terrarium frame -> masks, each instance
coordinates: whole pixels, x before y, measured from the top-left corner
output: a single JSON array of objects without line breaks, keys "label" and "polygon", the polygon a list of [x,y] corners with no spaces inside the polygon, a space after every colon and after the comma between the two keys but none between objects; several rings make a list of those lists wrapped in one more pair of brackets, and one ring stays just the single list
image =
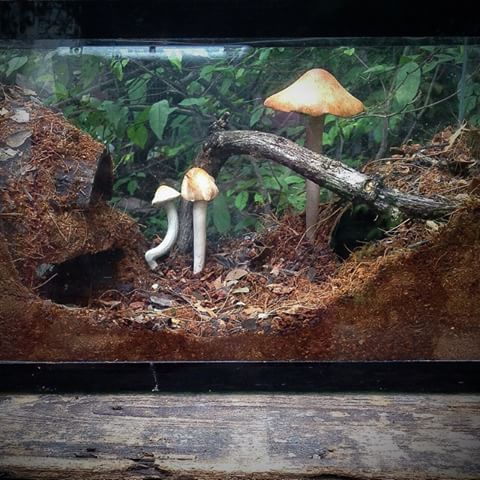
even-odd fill
[{"label": "terrarium frame", "polygon": [[[12,360],[0,362],[0,390],[24,392],[58,392],[152,391],[156,392],[179,391],[288,391],[307,392],[340,391],[471,392],[480,392],[480,361],[471,360],[345,361],[142,361],[135,362],[117,361],[95,361],[53,362],[19,361]],[[95,38],[104,39],[104,44],[116,36],[102,30],[105,26],[111,29],[114,22],[97,20],[102,13],[96,10],[97,26],[86,28],[81,24],[90,21],[91,14],[83,4],[83,10],[76,19],[77,30],[69,35],[62,32],[43,34],[39,30],[28,33],[39,45],[63,39],[66,45],[74,47],[93,44]],[[336,22],[323,22],[331,28],[329,35],[379,36],[383,32],[373,29],[386,24],[390,35],[433,35],[437,33],[439,22],[433,22],[428,11],[428,21],[421,15],[416,16],[416,30],[408,32],[398,30],[401,22],[393,23],[398,26],[392,30],[392,22],[380,20],[375,15],[375,26],[368,22],[358,22],[362,30],[348,32]],[[107,173],[112,167],[107,154],[99,151],[96,157],[96,166],[99,176],[86,183],[91,187],[86,198],[79,196],[76,200],[80,205],[111,189]],[[447,35],[478,35],[478,27],[473,25],[472,15],[467,23],[464,17],[456,24],[449,18],[448,28],[441,33]],[[174,38],[186,37],[186,31],[172,31],[173,22],[168,23],[179,12],[174,8],[170,13],[159,17],[163,23],[160,29],[165,37]],[[263,45],[270,45],[273,37],[278,37],[280,32],[285,31],[286,24],[277,24],[276,29],[267,30]],[[153,39],[159,30],[145,16],[144,21],[151,26],[141,33]],[[259,31],[250,13],[248,19],[249,28],[254,29],[237,36],[248,36]],[[318,39],[293,39],[289,42],[294,45],[313,45]],[[318,37],[314,23],[303,24],[302,36],[306,30],[312,32],[308,37]],[[196,28],[204,28],[210,37],[217,32],[210,24],[198,22]],[[134,38],[136,34],[132,25],[124,25],[126,38]],[[335,38],[325,38],[324,42],[333,45],[339,44]],[[224,30],[218,36],[236,35],[233,31]],[[205,33],[196,31],[194,37],[206,37]],[[50,18],[39,10],[47,25]],[[436,29],[428,31],[428,25],[436,24]],[[409,38],[406,42],[415,43],[419,40]],[[41,22],[36,24],[36,28],[42,30]],[[111,8],[102,15],[111,15]],[[69,2],[75,5],[89,2]],[[445,39],[446,43],[459,41]],[[293,38],[296,32],[288,32]],[[30,2],[34,5],[42,2]]]},{"label": "terrarium frame", "polygon": [[307,393],[348,392],[462,393],[480,393],[480,361],[447,361],[317,362],[313,361],[299,362],[231,362],[227,361],[183,362],[0,362],[0,392],[37,393],[63,393],[180,392],[285,392]]}]

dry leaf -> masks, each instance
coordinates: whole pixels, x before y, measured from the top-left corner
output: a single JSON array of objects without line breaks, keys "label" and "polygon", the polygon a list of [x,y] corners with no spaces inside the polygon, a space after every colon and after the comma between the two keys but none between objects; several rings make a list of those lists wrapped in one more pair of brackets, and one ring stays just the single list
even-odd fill
[{"label": "dry leaf", "polygon": [[426,228],[431,231],[434,232],[438,231],[440,226],[438,223],[432,220],[427,220],[426,223]]},{"label": "dry leaf", "polygon": [[236,289],[231,292],[234,294],[249,293],[250,289],[247,287],[242,287],[237,289]]},{"label": "dry leaf", "polygon": [[465,129],[465,124],[463,124],[449,137],[448,142],[448,146],[446,149],[446,151],[450,150],[457,139]]},{"label": "dry leaf", "polygon": [[243,314],[247,315],[249,317],[257,317],[258,314],[262,312],[262,309],[258,307],[253,307],[253,306],[251,307],[247,307],[247,308],[243,310]]},{"label": "dry leaf", "polygon": [[150,302],[157,306],[164,307],[171,307],[175,304],[172,298],[165,296],[151,296],[150,298]]},{"label": "dry leaf", "polygon": [[213,288],[217,290],[221,289],[223,284],[222,281],[222,277],[221,275],[215,279],[212,283]]},{"label": "dry leaf", "polygon": [[275,277],[276,277],[279,275],[282,265],[282,263],[278,263],[274,265],[270,271],[270,274]]},{"label": "dry leaf", "polygon": [[208,314],[211,318],[216,318],[216,316],[217,316],[215,312],[212,308],[204,307],[199,303],[195,303],[197,304],[194,304],[194,308],[198,311],[196,312],[204,313]]},{"label": "dry leaf", "polygon": [[13,157],[17,154],[17,151],[10,148],[6,148],[2,149],[0,147],[0,161],[4,161],[8,160]]},{"label": "dry leaf", "polygon": [[23,91],[24,94],[30,96],[37,96],[37,93],[34,91],[25,87],[22,87]]},{"label": "dry leaf", "polygon": [[225,279],[225,283],[233,281],[237,281],[244,277],[248,274],[248,271],[238,268],[231,271],[226,275]]},{"label": "dry leaf", "polygon": [[9,110],[8,110],[4,108],[3,108],[1,109],[0,110],[0,115],[3,116],[4,116],[9,113]]},{"label": "dry leaf", "polygon": [[100,300],[99,302],[103,305],[110,308],[113,308],[117,306],[121,305],[121,301],[114,300],[108,301]]},{"label": "dry leaf", "polygon": [[298,304],[296,305],[294,305],[285,309],[282,309],[282,313],[291,315],[295,315],[301,312],[305,311],[305,306]]},{"label": "dry leaf", "polygon": [[131,308],[136,310],[144,308],[144,302],[138,301],[134,302],[133,302],[129,305],[130,307]]},{"label": "dry leaf", "polygon": [[279,294],[287,294],[291,293],[294,289],[294,287],[290,286],[285,286],[281,284],[271,284],[266,286],[274,293]]},{"label": "dry leaf", "polygon": [[30,119],[30,114],[25,110],[21,109],[17,109],[16,111],[15,109],[15,113],[11,118],[11,119],[18,123],[27,123]]},{"label": "dry leaf", "polygon": [[32,134],[33,133],[29,130],[22,130],[24,131],[19,131],[11,135],[6,138],[5,142],[8,146],[12,148],[16,148],[22,145]]}]

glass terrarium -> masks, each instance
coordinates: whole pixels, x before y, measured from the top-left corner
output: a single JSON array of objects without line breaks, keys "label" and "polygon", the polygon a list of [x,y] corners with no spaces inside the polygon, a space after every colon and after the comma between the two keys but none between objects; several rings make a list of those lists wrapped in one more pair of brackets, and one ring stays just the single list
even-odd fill
[{"label": "glass terrarium", "polygon": [[2,294],[0,304],[1,360],[14,362],[261,361],[323,361],[478,360],[480,356],[480,70],[480,40],[469,37],[425,39],[318,38],[286,38],[226,40],[40,40],[28,43],[3,41],[0,46],[0,261]]}]

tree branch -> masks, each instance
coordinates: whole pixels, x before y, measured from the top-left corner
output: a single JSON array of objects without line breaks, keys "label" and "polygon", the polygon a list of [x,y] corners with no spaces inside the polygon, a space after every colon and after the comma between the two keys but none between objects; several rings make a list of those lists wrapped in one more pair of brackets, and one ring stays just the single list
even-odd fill
[{"label": "tree branch", "polygon": [[370,205],[378,211],[386,211],[393,207],[398,208],[401,212],[410,217],[433,218],[451,213],[458,205],[444,200],[437,200],[401,192],[383,186],[380,179],[366,175],[337,161],[326,156],[312,152],[282,137],[266,133],[254,131],[220,131],[212,134],[205,143],[195,163],[206,170],[215,177],[226,160],[232,155],[248,154],[255,158],[268,159],[287,166],[304,177],[309,179],[346,199],[362,202]]},{"label": "tree branch", "polygon": [[[232,155],[249,155],[254,158],[274,161],[290,168],[294,171],[346,199],[367,204],[378,211],[383,212],[396,208],[408,217],[435,218],[451,213],[459,205],[447,201],[428,198],[401,192],[390,188],[384,187],[380,178],[366,175],[335,160],[302,147],[291,141],[275,135],[256,131],[216,131],[210,135],[195,161],[195,165],[203,168],[216,178],[226,160]],[[180,211],[180,231],[176,247],[184,254],[191,249],[192,231],[191,204],[183,200]]]}]

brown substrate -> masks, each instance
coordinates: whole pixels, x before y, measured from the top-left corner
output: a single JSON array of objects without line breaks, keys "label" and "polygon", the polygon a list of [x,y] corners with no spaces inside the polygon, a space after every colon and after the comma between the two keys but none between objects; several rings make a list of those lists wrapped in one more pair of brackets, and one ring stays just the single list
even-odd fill
[{"label": "brown substrate", "polygon": [[[60,148],[55,155],[38,157],[38,152],[45,152],[42,134],[48,131],[43,122],[66,122],[46,112],[33,125],[30,174],[21,178],[10,175],[1,198],[3,233],[0,244],[0,360],[162,360],[347,359],[480,359],[480,206],[478,198],[478,165],[461,133],[449,144],[453,132],[439,136],[432,147],[406,146],[391,160],[367,164],[366,171],[379,173],[390,187],[432,196],[454,199],[464,204],[450,219],[431,221],[407,219],[386,233],[382,240],[366,245],[341,262],[328,246],[345,205],[324,204],[315,246],[304,240],[303,218],[288,216],[272,224],[265,232],[218,245],[210,250],[206,269],[196,277],[191,272],[190,258],[174,254],[161,261],[158,272],[149,272],[142,257],[147,246],[132,219],[106,205],[101,199],[81,208],[71,198],[67,203],[38,167],[39,157],[47,170],[65,158],[66,152]],[[451,163],[454,149],[465,155],[460,165]],[[62,133],[73,127],[51,128]],[[76,149],[73,141],[67,151]]]},{"label": "brown substrate", "polygon": [[[249,299],[247,292],[219,302],[193,301],[195,290],[190,298],[181,293],[190,303],[186,305],[180,296],[172,296],[179,306],[153,311],[145,297],[138,296],[127,311],[110,300],[100,309],[71,308],[31,299],[27,307],[22,299],[22,319],[3,319],[1,359],[51,360],[232,359],[244,360],[253,359],[463,359],[480,358],[480,278],[480,208],[474,208],[467,212],[459,212],[441,232],[433,234],[426,243],[417,248],[399,248],[385,255],[355,256],[343,264],[329,281],[309,284],[307,279],[290,280],[285,276],[280,283],[287,293],[267,296],[272,304],[266,309]],[[228,325],[242,324],[241,331],[222,326],[214,333],[211,329],[222,322]],[[245,276],[239,284],[255,287]],[[233,269],[221,267],[224,276]],[[298,288],[296,292],[287,290],[295,283]],[[195,324],[196,332],[186,333],[187,328],[193,329]],[[226,317],[221,320],[221,307]],[[235,307],[229,312],[227,305]],[[264,318],[261,314],[271,312]]]}]

